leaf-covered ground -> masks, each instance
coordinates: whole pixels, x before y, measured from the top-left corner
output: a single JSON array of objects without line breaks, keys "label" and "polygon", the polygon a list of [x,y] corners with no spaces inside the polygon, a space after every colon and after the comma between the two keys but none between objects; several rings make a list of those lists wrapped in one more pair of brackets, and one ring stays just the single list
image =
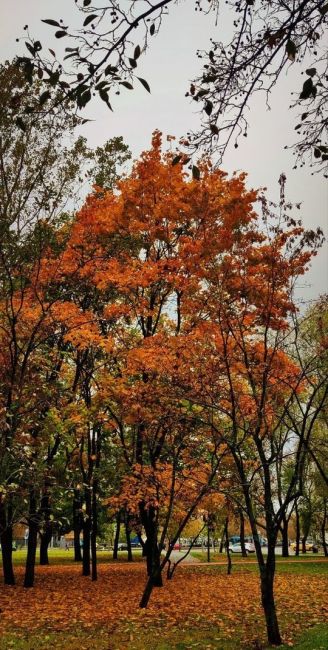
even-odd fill
[{"label": "leaf-covered ground", "polygon": [[[48,647],[64,648],[58,637],[64,633],[76,635],[79,649],[104,648],[111,650],[176,647],[181,648],[195,647],[206,648],[240,648],[259,647],[266,640],[259,595],[258,575],[249,571],[228,576],[222,573],[222,567],[185,566],[178,570],[172,581],[166,582],[164,588],[155,590],[147,610],[138,610],[138,604],[145,578],[143,564],[119,565],[104,564],[99,567],[99,581],[94,583],[80,575],[80,566],[37,567],[36,587],[29,591],[22,587],[23,567],[17,567],[18,586],[12,587],[0,586],[1,612],[1,633],[9,635],[7,647],[32,648],[36,650],[38,646],[28,645],[29,635],[49,636]],[[286,573],[277,576],[276,589],[278,613],[284,638],[290,644],[306,629],[327,620],[328,608],[326,597],[328,583],[324,570],[328,566],[320,563],[320,573],[294,575]],[[9,637],[14,628],[16,640],[22,639],[22,644],[12,646]],[[167,644],[165,640],[174,637],[176,644]],[[190,645],[184,642],[193,630]]]}]

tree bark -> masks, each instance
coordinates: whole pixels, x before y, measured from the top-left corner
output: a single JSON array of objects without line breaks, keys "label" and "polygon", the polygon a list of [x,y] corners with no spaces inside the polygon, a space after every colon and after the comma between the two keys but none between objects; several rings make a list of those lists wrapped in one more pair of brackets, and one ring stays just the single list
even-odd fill
[{"label": "tree bark", "polygon": [[274,596],[274,585],[275,563],[274,545],[268,541],[268,553],[266,563],[260,566],[261,598],[266,620],[267,634],[269,643],[275,645],[281,645],[282,642],[280,634],[276,612]]},{"label": "tree bark", "polygon": [[131,540],[129,524],[129,516],[127,512],[125,512],[125,529],[127,545],[128,557],[128,561],[132,563],[133,559],[131,544]]},{"label": "tree bark", "polygon": [[327,501],[328,500],[324,499],[324,507],[322,523],[321,528],[321,534],[323,549],[325,557],[327,557],[328,555],[328,546],[326,540],[326,533],[327,511]]},{"label": "tree bark", "polygon": [[40,565],[49,565],[48,550],[52,535],[52,525],[50,519],[50,501],[46,486],[45,488],[46,492],[42,495],[41,500],[40,514],[41,522],[41,527],[43,527],[43,532],[40,532],[40,552],[39,561]]},{"label": "tree bark", "polygon": [[281,528],[282,542],[282,556],[285,557],[289,557],[289,550],[288,529],[288,519],[285,517],[283,517],[282,522]]},{"label": "tree bark", "polygon": [[242,509],[239,510],[240,524],[240,540],[242,555],[242,557],[247,557],[247,552],[245,546],[245,526],[244,515]]},{"label": "tree bark", "polygon": [[296,499],[295,505],[296,533],[296,544],[295,555],[299,557],[300,549],[300,520],[298,506],[297,500]]},{"label": "tree bark", "polygon": [[229,524],[229,519],[230,518],[226,517],[225,524],[225,537],[226,541],[227,561],[227,575],[231,575],[232,568],[232,564],[230,551],[229,544],[229,532],[228,528]]},{"label": "tree bark", "polygon": [[80,490],[74,488],[73,507],[73,519],[74,541],[74,562],[81,562],[82,558],[80,538],[81,531],[83,527],[82,514],[81,516],[82,508],[82,503]]},{"label": "tree bark", "polygon": [[91,500],[90,489],[87,487],[85,491],[85,501],[86,507],[85,518],[83,524],[83,546],[82,569],[82,576],[90,576],[90,562],[91,530],[91,515],[92,517],[91,508]]},{"label": "tree bark", "polygon": [[97,581],[97,549],[96,544],[98,524],[97,501],[97,482],[94,478],[92,489],[92,516],[91,539],[91,575],[92,581]]},{"label": "tree bark", "polygon": [[120,532],[121,517],[121,513],[119,511],[116,516],[116,526],[114,542],[113,553],[113,560],[117,560],[118,558],[118,547]]},{"label": "tree bark", "polygon": [[12,553],[13,533],[12,520],[11,507],[9,504],[6,510],[5,504],[1,502],[0,505],[0,536],[2,556],[4,584],[9,585],[15,585],[15,579],[12,560]]},{"label": "tree bark", "polygon": [[27,555],[24,582],[24,588],[32,588],[34,584],[35,568],[35,564],[37,543],[37,539],[39,524],[39,519],[37,515],[36,502],[36,494],[34,488],[31,488],[30,493],[29,522],[29,531]]}]

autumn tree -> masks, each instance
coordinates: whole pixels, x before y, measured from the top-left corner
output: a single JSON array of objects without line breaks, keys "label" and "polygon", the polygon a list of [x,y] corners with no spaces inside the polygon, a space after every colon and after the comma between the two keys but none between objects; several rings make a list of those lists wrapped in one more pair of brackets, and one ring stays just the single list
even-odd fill
[{"label": "autumn tree", "polygon": [[[326,378],[322,377],[318,383],[313,384],[312,373],[319,359],[316,353],[306,367],[295,362],[295,330],[292,325],[292,317],[296,311],[293,293],[296,278],[304,273],[322,238],[321,231],[307,233],[284,209],[284,201],[276,219],[268,211],[266,202],[262,197],[263,220],[253,214],[247,225],[240,226],[232,251],[223,251],[204,263],[207,275],[201,291],[195,293],[189,305],[190,316],[195,323],[194,340],[184,360],[185,366],[192,369],[194,375],[190,380],[188,397],[208,410],[208,419],[230,451],[238,473],[254,541],[260,570],[261,593],[269,641],[278,645],[281,641],[274,600],[275,546],[282,519],[295,499],[302,494],[302,470],[307,457],[306,446],[311,439],[314,425],[326,400],[328,388]],[[283,498],[277,501],[277,461],[280,457],[288,459],[293,468]],[[262,524],[260,514],[264,514],[268,549],[267,557],[263,555],[259,535]],[[295,435],[297,424],[299,437]]]},{"label": "autumn tree", "polygon": [[[221,9],[217,0],[206,2],[196,0],[191,9],[201,12],[212,11],[215,16],[215,28],[208,51],[197,53],[204,62],[203,71],[191,84],[189,93],[202,107],[204,120],[197,132],[190,135],[189,145],[194,149],[204,148],[215,153],[220,161],[230,141],[238,145],[239,137],[248,135],[249,125],[246,113],[253,96],[262,91],[268,101],[281,77],[291,64],[299,65],[306,76],[302,86],[295,89],[296,97],[292,105],[300,109],[300,114],[296,128],[298,138],[293,146],[297,166],[307,160],[318,169],[327,172],[327,82],[326,45],[324,39],[328,13],[326,0],[298,0],[290,5],[281,0],[256,2],[244,0],[226,2],[226,19],[230,20],[232,35],[228,40],[220,31],[216,34]],[[123,3],[108,0],[105,4],[86,2],[77,3],[79,28],[50,17],[42,20],[54,30],[54,36],[68,44],[62,61],[52,49],[48,58],[40,41],[33,38],[26,27],[28,40],[24,39],[28,51],[18,60],[31,80],[35,70],[44,79],[49,97],[49,87],[60,87],[64,97],[70,97],[81,110],[96,95],[111,108],[113,92],[119,93],[123,88],[131,90],[135,81],[150,91],[148,81],[138,76],[139,57],[147,50],[153,37],[159,30],[165,14],[174,9],[172,0],[164,0],[150,4],[131,2],[128,10]]]}]

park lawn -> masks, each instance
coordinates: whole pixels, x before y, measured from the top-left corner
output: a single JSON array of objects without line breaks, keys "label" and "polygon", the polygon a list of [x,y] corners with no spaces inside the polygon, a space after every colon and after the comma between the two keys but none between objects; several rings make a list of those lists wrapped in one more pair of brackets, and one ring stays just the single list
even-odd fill
[{"label": "park lawn", "polygon": [[[52,565],[61,565],[74,564],[74,552],[73,548],[69,548],[68,550],[59,548],[50,548],[48,551],[49,563]],[[21,566],[25,565],[27,552],[26,548],[13,551],[13,564],[16,566]],[[102,563],[113,562],[113,551],[105,551],[99,550],[97,553],[98,560]],[[133,560],[138,561],[142,559],[142,549],[133,549]],[[127,561],[127,551],[118,551],[118,561],[120,562]],[[39,550],[37,550],[37,563],[38,565]],[[0,567],[2,563],[0,558]]]},{"label": "park lawn", "polygon": [[[37,568],[36,583],[32,591],[22,588],[23,566],[16,567],[17,587],[0,586],[1,615],[0,624],[0,650],[45,650],[51,648],[78,650],[180,650],[196,647],[201,649],[244,650],[265,644],[265,631],[262,611],[260,605],[258,576],[250,566],[239,567],[229,578],[219,565],[200,566],[186,565],[178,569],[173,580],[166,583],[163,589],[155,590],[147,610],[140,610],[137,605],[146,579],[143,563],[105,563],[99,565],[99,581],[93,583],[80,575],[80,567],[72,562],[68,564]],[[318,561],[315,573],[308,571],[309,563],[299,563],[300,571],[290,580],[290,573],[278,573],[276,584],[277,609],[284,639],[290,644],[303,634],[304,638],[297,647],[304,650],[319,650],[321,644],[327,649],[327,636],[320,626],[327,619],[328,611],[325,595],[327,591],[327,563]]]}]

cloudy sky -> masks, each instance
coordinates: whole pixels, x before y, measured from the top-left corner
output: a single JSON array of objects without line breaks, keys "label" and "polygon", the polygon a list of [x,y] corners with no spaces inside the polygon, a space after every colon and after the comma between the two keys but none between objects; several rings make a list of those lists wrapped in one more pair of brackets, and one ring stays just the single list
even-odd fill
[{"label": "cloudy sky", "polygon": [[[84,127],[83,133],[88,139],[90,146],[96,146],[115,136],[122,135],[136,157],[149,146],[152,131],[158,127],[166,134],[174,135],[178,138],[191,129],[197,129],[200,118],[197,112],[197,105],[184,96],[190,82],[200,72],[200,62],[196,55],[196,49],[208,49],[211,34],[216,40],[225,40],[229,29],[228,16],[222,15],[216,27],[213,15],[206,16],[194,11],[194,0],[181,0],[180,4],[171,7],[169,15],[165,17],[160,33],[151,43],[151,49],[139,60],[138,75],[147,79],[151,87],[151,95],[140,86],[133,91],[126,90],[111,101],[115,112],[110,112],[102,102],[95,102],[87,107],[86,116],[93,120]],[[279,193],[278,179],[281,172],[287,173],[287,196],[290,201],[302,202],[301,213],[297,212],[297,218],[301,217],[306,227],[321,226],[328,237],[328,193],[327,182],[319,175],[312,176],[309,169],[292,170],[293,158],[291,153],[283,149],[284,145],[293,143],[295,119],[288,107],[291,101],[290,90],[298,91],[302,84],[299,68],[295,66],[281,80],[271,100],[271,111],[266,108],[264,96],[255,98],[250,106],[249,115],[250,130],[248,138],[243,140],[237,150],[233,148],[227,152],[223,166],[229,174],[236,170],[247,170],[249,187],[267,187],[269,198],[278,201]],[[24,25],[28,23],[30,33],[57,50],[60,46],[59,42],[52,38],[53,29],[40,23],[41,18],[62,18],[71,25],[81,26],[81,18],[72,0],[14,0],[10,3],[6,0],[0,0],[1,13],[0,30],[0,55],[2,62],[24,51],[24,45],[16,42],[16,38],[22,35]],[[327,245],[313,262],[311,271],[298,290],[299,299],[307,301],[326,291],[328,286],[328,264]],[[311,60],[303,66],[311,65]]]}]

